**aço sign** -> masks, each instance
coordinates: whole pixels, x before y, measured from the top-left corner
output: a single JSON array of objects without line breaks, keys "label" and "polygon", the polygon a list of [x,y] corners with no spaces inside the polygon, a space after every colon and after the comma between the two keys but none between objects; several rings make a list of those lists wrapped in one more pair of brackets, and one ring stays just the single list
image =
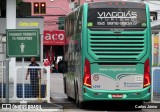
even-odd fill
[{"label": "a\u00e7o sign", "polygon": [[58,30],[56,31],[44,31],[44,35],[43,42],[44,45],[65,45],[65,40],[66,36],[65,38],[65,32],[62,30]]}]

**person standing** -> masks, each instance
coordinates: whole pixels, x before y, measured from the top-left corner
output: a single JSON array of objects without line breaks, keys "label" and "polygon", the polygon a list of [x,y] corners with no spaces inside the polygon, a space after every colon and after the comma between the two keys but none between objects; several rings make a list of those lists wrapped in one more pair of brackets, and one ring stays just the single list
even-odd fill
[{"label": "person standing", "polygon": [[[26,81],[28,79],[28,75],[30,75],[30,80],[32,91],[33,98],[34,97],[36,97],[34,98],[39,97],[39,79],[41,79],[41,73],[40,68],[28,68],[26,75]],[[36,63],[36,59],[35,58],[31,58],[31,65],[30,63],[29,67],[35,67],[40,65]]]}]

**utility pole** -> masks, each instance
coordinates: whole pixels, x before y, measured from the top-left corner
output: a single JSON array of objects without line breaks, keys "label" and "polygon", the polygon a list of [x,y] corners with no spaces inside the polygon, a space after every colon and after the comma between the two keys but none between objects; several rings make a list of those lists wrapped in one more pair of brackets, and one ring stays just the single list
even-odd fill
[{"label": "utility pole", "polygon": [[78,6],[80,6],[80,0],[78,0]]}]

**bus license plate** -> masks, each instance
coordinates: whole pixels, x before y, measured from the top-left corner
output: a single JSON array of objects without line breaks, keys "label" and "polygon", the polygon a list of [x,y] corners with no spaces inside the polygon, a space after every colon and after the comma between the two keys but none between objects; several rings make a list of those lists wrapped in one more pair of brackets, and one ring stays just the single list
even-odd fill
[{"label": "bus license plate", "polygon": [[112,98],[123,98],[123,94],[112,94]]}]

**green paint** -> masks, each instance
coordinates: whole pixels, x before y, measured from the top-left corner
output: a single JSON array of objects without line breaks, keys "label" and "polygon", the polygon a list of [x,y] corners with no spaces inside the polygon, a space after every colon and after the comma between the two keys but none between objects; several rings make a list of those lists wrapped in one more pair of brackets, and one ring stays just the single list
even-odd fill
[{"label": "green paint", "polygon": [[40,36],[39,29],[18,29],[14,30],[10,29],[11,30],[7,30],[7,56],[12,57],[30,57],[34,56],[36,57],[40,55]]}]

